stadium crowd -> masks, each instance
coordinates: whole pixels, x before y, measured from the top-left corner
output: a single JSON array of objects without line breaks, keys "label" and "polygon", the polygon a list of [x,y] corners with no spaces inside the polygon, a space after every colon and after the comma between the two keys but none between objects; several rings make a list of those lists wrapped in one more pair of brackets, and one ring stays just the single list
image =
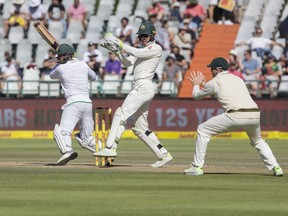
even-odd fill
[{"label": "stadium crowd", "polygon": [[[83,60],[95,71],[100,80],[105,81],[105,77],[114,76],[119,77],[120,83],[126,80],[131,70],[122,66],[113,53],[108,52],[99,46],[101,38],[105,32],[111,32],[123,41],[137,47],[138,39],[133,37],[140,23],[145,20],[151,21],[157,29],[156,41],[163,47],[163,54],[161,63],[158,67],[155,77],[155,89],[159,94],[165,80],[175,83],[175,94],[176,96],[186,71],[191,63],[194,53],[194,47],[199,40],[204,23],[208,22],[223,25],[232,25],[236,23],[241,23],[245,7],[249,1],[241,0],[232,0],[235,4],[231,10],[221,7],[221,0],[208,0],[204,1],[192,0],[155,0],[143,1],[135,0],[131,1],[119,0],[94,1],[84,0],[63,1],[59,0],[12,0],[10,4],[5,1],[0,2],[1,13],[4,21],[2,39],[7,49],[3,47],[0,58],[1,62],[1,90],[2,96],[7,96],[7,81],[11,80],[17,89],[15,95],[22,98],[23,94],[23,82],[42,81],[48,82],[49,71],[56,64],[54,51],[42,43],[33,41],[31,24],[35,21],[41,20],[53,34],[53,26],[58,27],[54,34],[59,34],[60,42],[66,42],[74,45],[78,59]],[[281,43],[262,37],[262,30],[258,25],[255,29],[255,36],[248,40],[237,43],[227,56],[230,66],[228,70],[244,79],[254,96],[261,97],[259,90],[268,91],[271,98],[276,97],[281,79],[288,75],[288,43]],[[31,46],[31,52],[27,52],[26,57],[31,53],[30,59],[23,62],[23,51],[20,45],[23,41]],[[102,18],[102,11],[106,3],[112,4],[111,16]],[[281,35],[286,41],[286,33],[288,20],[284,19],[281,26]],[[22,35],[17,43],[13,42],[16,27],[22,29]],[[273,45],[281,48],[282,52],[280,56],[274,56],[272,50]],[[32,78],[25,77],[25,72],[35,70],[37,75]],[[120,9],[130,4],[131,12],[120,13]],[[247,46],[243,56],[236,48],[240,46]],[[76,25],[77,32],[73,27],[77,23],[82,25]],[[104,86],[97,86],[98,91]],[[10,12],[4,16],[4,11]],[[167,95],[172,95],[170,90]],[[76,41],[74,35],[78,35]]]}]

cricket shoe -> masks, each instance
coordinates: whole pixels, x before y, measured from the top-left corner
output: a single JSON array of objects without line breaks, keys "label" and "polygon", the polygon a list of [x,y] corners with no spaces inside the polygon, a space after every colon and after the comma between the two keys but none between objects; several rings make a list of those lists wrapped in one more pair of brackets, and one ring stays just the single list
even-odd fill
[{"label": "cricket shoe", "polygon": [[[76,139],[78,143],[81,147],[86,149],[93,153],[96,151],[95,144],[95,138],[92,136],[88,137],[86,140],[82,140],[80,137],[80,133],[76,133],[75,136]],[[102,148],[102,143],[99,139],[98,141],[98,146],[99,152]]]},{"label": "cricket shoe", "polygon": [[196,176],[203,175],[203,167],[197,166],[193,164],[192,165],[190,168],[184,170],[184,174],[187,175],[191,175]]},{"label": "cricket shoe", "polygon": [[71,152],[67,152],[61,156],[61,157],[56,163],[56,165],[61,166],[62,166],[66,165],[69,161],[74,159],[78,157],[78,153],[77,152],[73,152],[73,151]]},{"label": "cricket shoe", "polygon": [[172,155],[170,153],[166,153],[168,154],[161,159],[157,161],[153,164],[152,163],[151,167],[156,168],[162,167],[163,166],[169,162],[173,159]]},{"label": "cricket shoe", "polygon": [[102,149],[101,151],[93,153],[94,156],[99,157],[116,157],[117,155],[116,149],[112,148],[111,149],[107,148]]},{"label": "cricket shoe", "polygon": [[273,175],[276,176],[283,176],[283,171],[281,167],[280,166],[276,166],[271,170],[273,171]]}]

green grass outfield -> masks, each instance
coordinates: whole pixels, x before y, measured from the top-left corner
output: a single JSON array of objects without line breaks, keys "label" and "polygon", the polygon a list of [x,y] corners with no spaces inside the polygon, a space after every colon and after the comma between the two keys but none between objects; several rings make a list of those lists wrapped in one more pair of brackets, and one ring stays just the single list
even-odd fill
[{"label": "green grass outfield", "polygon": [[[228,215],[235,216],[268,216],[288,216],[288,173],[283,177],[273,177],[266,169],[260,160],[256,150],[250,147],[248,140],[227,140],[215,139],[209,144],[207,158],[204,169],[205,175],[201,176],[185,176],[182,171],[191,164],[194,147],[194,140],[189,139],[173,140],[162,140],[175,159],[164,168],[151,168],[150,164],[155,162],[155,158],[147,147],[138,140],[121,140],[115,166],[110,168],[95,168],[94,163],[95,159],[89,152],[81,148],[73,141],[75,150],[79,153],[79,157],[64,167],[47,166],[47,164],[58,160],[59,153],[53,140],[38,140],[20,139],[16,140],[0,139],[0,216],[70,216],[103,215],[107,216],[130,215],[163,215],[224,216]],[[288,140],[268,140],[269,144],[282,167],[284,171],[288,170],[287,157]]]}]

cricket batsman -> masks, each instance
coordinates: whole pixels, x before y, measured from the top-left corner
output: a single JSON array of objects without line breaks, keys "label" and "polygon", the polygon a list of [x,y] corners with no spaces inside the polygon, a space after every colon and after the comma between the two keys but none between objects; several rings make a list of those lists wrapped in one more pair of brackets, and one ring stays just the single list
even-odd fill
[{"label": "cricket batsman", "polygon": [[61,118],[60,125],[56,124],[54,130],[54,139],[61,154],[62,155],[56,164],[62,166],[74,159],[78,156],[77,152],[73,152],[72,145],[71,135],[77,123],[79,123],[80,129],[80,133],[76,134],[76,138],[78,142],[82,147],[87,149],[93,153],[95,150],[95,139],[92,135],[94,127],[94,124],[92,110],[92,102],[89,97],[88,80],[92,81],[96,80],[96,75],[94,71],[90,69],[88,65],[84,61],[80,61],[74,57],[75,51],[71,45],[64,43],[59,45],[56,51],[58,64],[51,70],[50,75],[51,79],[60,79],[66,102],[62,107],[63,112]]},{"label": "cricket batsman", "polygon": [[[173,159],[172,155],[163,146],[149,127],[147,119],[149,107],[155,93],[152,80],[153,76],[162,56],[162,49],[159,45],[155,43],[156,30],[154,25],[150,22],[146,21],[140,25],[138,32],[137,32],[141,47],[139,48],[131,47],[115,37],[111,33],[105,34],[102,46],[114,52],[125,67],[133,66],[134,84],[132,91],[128,94],[121,107],[118,107],[114,114],[111,128],[106,145],[107,147],[100,151],[94,153],[95,156],[108,157],[116,157],[117,155],[116,149],[120,139],[125,129],[126,122],[129,117],[133,117],[133,125],[132,130],[137,137],[149,147],[158,159],[155,163],[150,166],[155,167],[162,167]],[[122,51],[124,51],[130,56],[126,57]]]},{"label": "cricket batsman", "polygon": [[[227,61],[223,57],[218,57],[213,59],[211,63],[207,65],[211,70],[213,79],[206,83],[203,74],[199,71],[191,73],[189,79],[194,86],[193,91],[193,96],[195,100],[203,99],[208,96],[215,96],[222,105],[225,111],[224,113],[211,118],[197,127],[197,136],[194,157],[191,168],[187,169],[183,172],[187,175],[203,175],[203,167],[208,144],[211,138],[217,134],[227,132],[236,129],[244,129],[250,139],[250,143],[258,152],[267,169],[272,172],[274,176],[283,176],[283,172],[266,141],[262,139],[260,127],[260,110],[257,105],[251,97],[249,92],[243,80],[227,71],[229,66]],[[201,85],[204,89],[199,89]]]}]

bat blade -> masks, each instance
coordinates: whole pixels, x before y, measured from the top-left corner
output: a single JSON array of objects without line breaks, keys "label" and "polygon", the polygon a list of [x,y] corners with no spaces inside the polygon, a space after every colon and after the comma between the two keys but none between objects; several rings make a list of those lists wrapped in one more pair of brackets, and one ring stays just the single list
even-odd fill
[{"label": "bat blade", "polygon": [[44,25],[42,22],[38,21],[33,24],[33,25],[35,29],[46,42],[55,50],[56,50],[59,45],[59,43],[56,39],[49,31]]}]

